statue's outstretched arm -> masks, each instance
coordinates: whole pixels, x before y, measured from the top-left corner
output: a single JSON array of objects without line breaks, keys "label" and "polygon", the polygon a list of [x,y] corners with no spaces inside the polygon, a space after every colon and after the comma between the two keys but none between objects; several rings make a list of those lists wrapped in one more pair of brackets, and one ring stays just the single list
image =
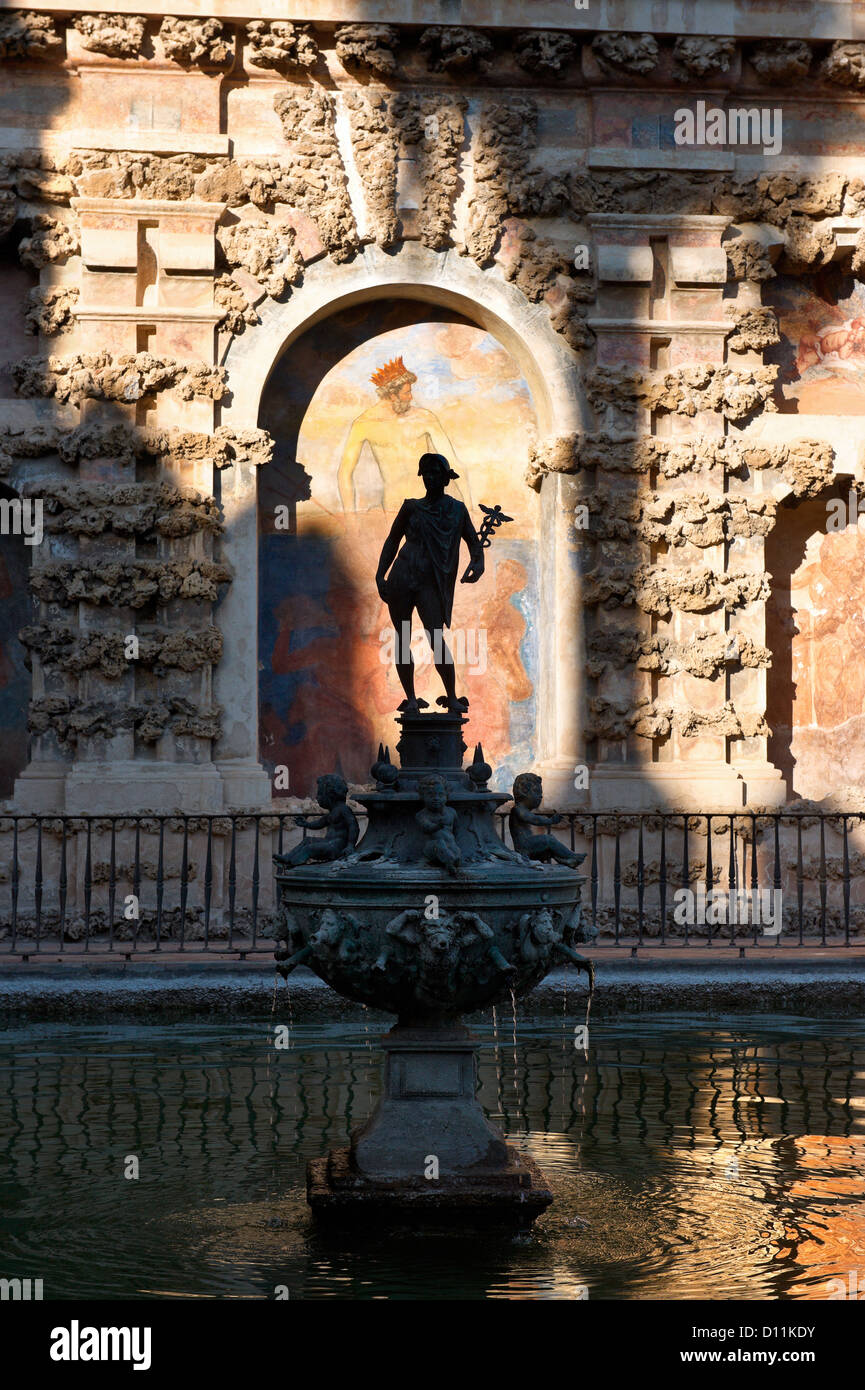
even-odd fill
[{"label": "statue's outstretched arm", "polygon": [[467,508],[464,513],[461,535],[467,546],[470,556],[470,563],[461,577],[461,582],[468,583],[476,582],[482,575],[485,567],[484,550]]}]

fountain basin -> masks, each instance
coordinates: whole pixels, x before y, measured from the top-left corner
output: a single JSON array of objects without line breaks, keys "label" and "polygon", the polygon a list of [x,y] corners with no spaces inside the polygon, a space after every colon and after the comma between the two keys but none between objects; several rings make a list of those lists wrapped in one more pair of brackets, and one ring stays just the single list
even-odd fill
[{"label": "fountain basin", "polygon": [[378,860],[371,862],[306,865],[277,876],[281,912],[279,961],[305,964],[343,996],[397,1015],[405,1023],[435,1018],[447,1019],[527,993],[566,958],[579,934],[581,877],[559,865],[529,865],[511,860],[470,864],[451,877],[435,867]]}]

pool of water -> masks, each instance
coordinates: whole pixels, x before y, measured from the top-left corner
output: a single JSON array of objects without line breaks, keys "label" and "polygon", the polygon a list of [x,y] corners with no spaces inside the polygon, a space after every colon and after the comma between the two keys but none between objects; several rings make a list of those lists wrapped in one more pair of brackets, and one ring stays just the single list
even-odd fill
[{"label": "pool of water", "polygon": [[556,1201],[531,1234],[510,1240],[453,1236],[326,1238],[315,1230],[305,1203],[305,1162],[332,1146],[342,1145],[375,1104],[379,1087],[378,1021],[289,1026],[281,1011],[270,1018],[157,1026],[33,1026],[0,1032],[0,1278],[42,1278],[44,1299],[126,1298],[547,1299],[823,1299],[854,1278],[865,1291],[865,1025],[799,1019],[646,1017],[593,1025],[587,1054],[574,1043],[574,1018],[487,1018],[476,1031],[481,1041],[481,1099],[487,1113],[544,1168]]}]

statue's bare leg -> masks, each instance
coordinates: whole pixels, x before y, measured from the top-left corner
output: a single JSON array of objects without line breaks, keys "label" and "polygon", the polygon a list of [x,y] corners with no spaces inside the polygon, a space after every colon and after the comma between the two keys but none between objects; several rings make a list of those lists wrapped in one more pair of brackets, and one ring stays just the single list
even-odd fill
[{"label": "statue's bare leg", "polygon": [[451,652],[444,639],[444,615],[438,594],[427,591],[418,596],[417,609],[434,655],[436,669],[445,690],[445,700],[438,703],[445,703],[449,712],[462,713],[465,705],[456,698],[455,683],[455,669]]},{"label": "statue's bare leg", "polygon": [[396,671],[407,700],[399,707],[406,713],[418,713],[421,705],[425,706],[426,702],[417,700],[414,683],[414,665],[410,648],[411,627],[414,604],[411,598],[403,598],[388,604],[389,612],[396,636]]}]

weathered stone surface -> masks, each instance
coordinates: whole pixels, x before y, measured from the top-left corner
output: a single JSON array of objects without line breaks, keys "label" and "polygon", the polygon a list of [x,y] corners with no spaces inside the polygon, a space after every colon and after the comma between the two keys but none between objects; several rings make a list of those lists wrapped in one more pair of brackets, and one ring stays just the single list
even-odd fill
[{"label": "weathered stone surface", "polygon": [[297,283],[302,276],[303,264],[295,244],[296,236],[294,229],[286,224],[255,222],[240,222],[229,226],[220,226],[217,230],[217,239],[227,263],[231,268],[240,267],[248,272],[272,298],[281,298],[290,286]]},{"label": "weathered stone surface", "polygon": [[23,238],[19,244],[19,258],[22,264],[38,270],[50,264],[64,261],[80,250],[80,241],[77,228],[66,222],[59,221],[47,214],[36,213],[30,219],[33,230],[30,236]]},{"label": "weathered stone surface", "polygon": [[623,72],[645,75],[654,70],[659,61],[659,50],[657,42],[651,34],[636,35],[612,32],[597,35],[591,45],[593,54],[602,70],[611,73]]},{"label": "weathered stone surface", "polygon": [[562,31],[530,30],[517,33],[513,40],[513,54],[517,65],[528,73],[543,78],[559,78],[564,76],[568,66],[578,55],[577,42],[571,35]]},{"label": "weathered stone surface", "polygon": [[[451,244],[454,205],[460,186],[460,160],[464,137],[467,100],[459,95],[431,97],[419,104],[418,121],[422,130],[417,147],[423,185],[423,193],[420,212],[420,240],[434,251],[443,249]],[[408,139],[416,127],[401,121],[403,139]]]},{"label": "weathered stone surface", "polygon": [[719,184],[715,176],[699,171],[667,171],[619,169],[608,171],[590,171],[578,169],[567,175],[565,182],[567,204],[578,217],[593,212],[609,213],[702,214],[712,211],[713,191]]},{"label": "weathered stone surface", "polygon": [[303,208],[317,225],[322,241],[334,260],[346,261],[358,248],[358,235],[336,132],[333,103],[324,90],[304,89],[278,95],[273,104],[282,123],[286,138],[294,147],[291,161],[251,161],[242,168],[251,200],[260,206],[267,207],[279,200]]},{"label": "weathered stone surface", "polygon": [[76,746],[81,739],[99,737],[109,738],[124,730],[134,730],[137,739],[146,744],[156,742],[168,729],[177,737],[186,736],[211,741],[221,737],[220,708],[202,709],[184,697],[174,696],[161,701],[117,705],[104,702],[78,702],[70,696],[49,696],[31,701],[28,729],[35,734],[53,733],[61,745]]},{"label": "weathered stone surface", "polygon": [[825,440],[803,440],[767,445],[743,443],[741,447],[741,467],[746,470],[772,468],[777,469],[789,484],[795,497],[802,498],[817,496],[829,486],[834,474],[833,466],[834,450]]},{"label": "weathered stone surface", "polygon": [[170,201],[191,199],[196,191],[196,178],[211,170],[212,175],[226,167],[224,160],[210,162],[203,157],[186,153],[166,156],[134,151],[97,151],[80,149],[71,151],[67,165],[67,172],[74,181],[76,190],[82,196],[121,198],[138,197]]},{"label": "weathered stone surface", "polygon": [[823,61],[820,70],[821,76],[829,82],[846,87],[858,89],[865,87],[865,43],[858,41],[834,40],[829,53]]},{"label": "weathered stone surface", "polygon": [[664,676],[673,676],[683,672],[702,679],[712,680],[727,669],[768,667],[771,663],[771,652],[738,633],[721,633],[705,630],[696,632],[685,644],[662,635],[646,636],[636,628],[602,627],[590,632],[587,641],[587,675],[598,680],[609,670],[621,670],[631,665]]},{"label": "weathered stone surface", "polygon": [[285,70],[314,67],[319,60],[319,51],[312,26],[308,24],[296,24],[289,21],[268,21],[256,20],[246,24],[247,46],[248,56],[256,66]]},{"label": "weathered stone surface", "polygon": [[742,237],[724,244],[729,266],[729,275],[731,279],[738,281],[748,280],[761,282],[775,277],[777,273],[772,262],[768,248],[763,241],[752,238]]},{"label": "weathered stone surface", "polygon": [[[715,214],[728,216],[731,221],[760,222],[783,227],[789,218],[797,214],[819,217],[832,216],[843,211],[857,216],[863,205],[863,181],[834,172],[811,177],[792,173],[756,175],[749,177],[695,170],[670,171],[645,169],[587,170],[579,168],[563,178],[556,176],[543,183],[543,198],[563,197],[565,205],[580,217],[588,213]],[[538,207],[539,189],[537,181],[525,186],[530,204]]]},{"label": "weathered stone surface", "polygon": [[173,61],[186,65],[194,63],[217,66],[225,64],[233,58],[234,52],[233,35],[215,18],[182,18],[167,16],[162,20],[159,35],[165,55]]},{"label": "weathered stone surface", "polygon": [[734,369],[727,366],[703,364],[665,372],[647,373],[627,368],[597,367],[588,377],[586,386],[589,403],[597,412],[612,407],[631,412],[638,406],[651,411],[667,411],[690,416],[706,411],[718,411],[731,420],[742,419],[756,411],[774,408],[772,395],[778,371],[777,366],[764,366],[751,369]]},{"label": "weathered stone surface", "polygon": [[724,311],[735,323],[736,331],[727,338],[727,347],[737,351],[755,350],[761,351],[780,342],[780,334],[777,318],[774,310],[766,306],[741,306],[729,302]]},{"label": "weathered stone surface", "polygon": [[426,52],[430,71],[444,71],[454,74],[461,74],[484,70],[493,52],[492,41],[480,30],[458,26],[432,26],[423,31],[419,41],[421,50]]},{"label": "weathered stone surface", "polygon": [[611,741],[625,740],[631,734],[650,739],[669,737],[672,728],[673,707],[652,704],[646,699],[631,702],[627,700],[615,700],[600,696],[591,696],[588,701],[588,717],[585,728],[586,739],[602,738]]},{"label": "weathered stone surface", "polygon": [[784,229],[785,240],[782,269],[798,273],[818,270],[829,264],[835,255],[836,247],[834,235],[830,227],[816,226],[803,217],[793,216],[787,222]]},{"label": "weathered stone surface", "polygon": [[146,353],[126,354],[113,358],[107,352],[58,357],[32,357],[20,359],[11,369],[18,394],[25,397],[54,396],[59,400],[79,404],[86,399],[100,399],[131,403],[146,395],[164,390],[175,390],[183,401],[199,397],[220,401],[227,392],[224,369],[200,363],[183,363]]},{"label": "weathered stone surface", "polygon": [[55,426],[37,424],[23,427],[7,426],[0,431],[0,451],[10,458],[37,458],[56,452],[59,446],[60,433]]},{"label": "weathered stone surface", "polygon": [[25,315],[25,327],[28,332],[52,336],[71,326],[74,319],[74,311],[80,292],[75,285],[62,285],[48,288],[36,288],[30,291],[28,296],[29,306]]},{"label": "weathered stone surface", "polygon": [[204,171],[198,174],[194,181],[193,190],[195,198],[207,202],[223,202],[232,208],[248,201],[248,195],[240,168],[236,162],[225,160],[208,164]]},{"label": "weathered stone surface", "polygon": [[771,732],[763,715],[757,712],[737,710],[732,701],[726,701],[722,709],[715,711],[689,710],[676,711],[675,718],[676,727],[683,736],[688,737],[710,734],[736,739],[743,738],[767,737]]},{"label": "weathered stone surface", "polygon": [[695,78],[703,78],[719,72],[725,73],[729,70],[736,51],[735,39],[727,37],[695,36],[679,36],[675,42],[673,50],[674,65],[673,74],[677,81],[688,82]]},{"label": "weathered stone surface", "polygon": [[260,317],[244,291],[230,275],[221,275],[214,281],[214,305],[223,312],[218,322],[221,329],[232,334],[242,333],[247,326],[259,323]]},{"label": "weathered stone surface", "polygon": [[54,167],[54,162],[50,157],[43,160],[44,167],[23,169],[18,172],[15,181],[16,192],[21,199],[30,201],[54,203],[60,205],[68,205],[71,197],[75,192],[75,186],[68,174]]},{"label": "weathered stone surface", "polygon": [[400,42],[400,30],[394,26],[385,24],[360,24],[339,24],[335,30],[335,45],[337,55],[346,68],[370,71],[382,77],[392,76],[398,68],[397,52]]},{"label": "weathered stone surface", "polygon": [[355,91],[346,95],[355,158],[363,183],[365,197],[375,239],[381,246],[390,247],[396,242],[401,228],[396,209],[397,167],[400,138],[399,130],[393,107],[393,98],[381,92]]},{"label": "weathered stone surface", "polygon": [[490,263],[500,237],[504,220],[508,215],[519,212],[525,200],[525,184],[528,178],[529,160],[536,144],[537,128],[537,106],[530,98],[517,98],[507,103],[487,102],[483,106],[473,147],[474,191],[469,205],[466,250],[482,267]]},{"label": "weathered stone surface", "polygon": [[[531,226],[521,223],[509,223],[509,248],[513,253],[506,258],[501,256],[500,261],[506,279],[515,283],[524,295],[532,302],[539,302],[552,290],[557,287],[561,278],[571,279],[571,260],[561,247],[548,238],[540,237]],[[586,298],[594,298],[594,293],[591,289]]]},{"label": "weathered stone surface", "polygon": [[81,37],[81,44],[87,50],[102,53],[112,57],[126,58],[139,56],[144,38],[146,19],[140,15],[106,14],[81,14],[73,18],[73,25]]},{"label": "weathered stone surface", "polygon": [[50,15],[21,11],[0,16],[0,59],[48,59],[62,56],[64,42],[56,28],[55,21]]},{"label": "weathered stone surface", "polygon": [[0,189],[0,238],[5,237],[13,227],[17,218],[17,200],[14,193],[7,189]]},{"label": "weathered stone surface", "polygon": [[537,491],[547,472],[572,474],[591,469],[600,469],[627,474],[657,473],[661,477],[676,477],[684,473],[725,469],[728,475],[746,478],[750,470],[776,469],[790,485],[796,497],[813,496],[824,490],[832,480],[834,451],[826,441],[804,439],[770,444],[736,441],[733,437],[717,435],[670,439],[630,432],[612,434],[601,432],[595,434],[562,436],[531,447],[527,482]]},{"label": "weathered stone surface", "polygon": [[685,612],[708,612],[720,607],[730,610],[769,598],[769,577],[763,573],[730,571],[719,574],[707,568],[697,568],[685,571],[667,569],[661,566],[640,566],[628,568],[622,567],[589,572],[583,580],[583,602],[587,607],[602,606],[609,608],[638,606],[645,612],[666,616],[674,609]]},{"label": "weathered stone surface", "polygon": [[465,98],[445,96],[418,98],[404,93],[394,94],[373,90],[349,92],[346,97],[355,161],[363,182],[365,198],[377,243],[390,247],[400,238],[401,228],[396,208],[397,166],[401,146],[412,147],[423,191],[419,219],[419,238],[435,250],[450,244],[453,208],[459,182],[459,159],[464,137]]},{"label": "weathered stone surface", "polygon": [[219,426],[215,431],[213,436],[190,436],[202,439],[212,447],[215,442],[218,451],[214,456],[215,465],[220,468],[240,464],[256,467],[261,467],[271,462],[275,445],[273,437],[265,430],[256,428],[241,430],[226,426]]},{"label": "weathered stone surface", "polygon": [[816,176],[803,176],[786,172],[781,174],[765,174],[742,180],[732,175],[725,176],[716,186],[712,202],[714,211],[742,220],[763,221],[775,225],[784,225],[788,218],[796,214],[819,216],[834,216],[842,210],[845,187],[849,182],[843,174],[829,173]]},{"label": "weathered stone surface", "polygon": [[603,738],[614,741],[627,738],[630,734],[647,739],[666,738],[674,729],[682,736],[688,738],[709,734],[736,739],[768,736],[770,731],[762,715],[750,712],[741,712],[728,700],[720,710],[706,711],[677,707],[643,699],[632,704],[592,696],[589,700],[589,719],[585,735],[590,738]]},{"label": "weathered stone surface", "polygon": [[191,489],[182,489],[166,481],[155,483],[93,484],[48,482],[38,484],[38,494],[43,500],[46,532],[71,534],[92,537],[109,531],[122,536],[159,536],[177,538],[201,532],[216,534],[223,529],[216,500]]},{"label": "weathered stone surface", "polygon": [[[132,662],[126,654],[128,633],[118,631],[83,632],[67,624],[56,622],[31,625],[19,631],[19,639],[28,651],[38,656],[43,667],[74,674],[91,669],[105,679],[116,680],[129,673]],[[154,628],[138,634],[138,654],[133,664],[151,669],[158,679],[178,670],[188,673],[219,663],[223,649],[223,638],[218,628],[211,625],[199,628],[178,626]]]},{"label": "weathered stone surface", "polygon": [[77,465],[83,460],[104,458],[127,462],[137,458],[157,460],[174,466],[207,460],[220,469],[237,463],[257,467],[270,463],[274,446],[273,438],[264,429],[235,430],[227,426],[219,426],[211,433],[198,433],[174,429],[139,428],[125,423],[103,424],[89,421],[68,432],[47,424],[16,428],[8,427],[0,434],[0,446],[15,457],[38,457],[57,452],[65,464]]},{"label": "weathered stone surface", "polygon": [[649,543],[661,543],[674,548],[689,544],[702,548],[723,544],[739,537],[766,536],[774,524],[777,504],[772,497],[733,497],[723,494],[696,494],[644,492],[614,495],[605,490],[582,494],[580,500],[589,509],[590,525],[587,534],[589,539],[613,539],[631,545],[635,539]]},{"label": "weathered stone surface", "polygon": [[97,606],[141,608],[153,604],[165,604],[176,598],[216,601],[220,585],[229,582],[231,575],[226,566],[209,561],[188,559],[169,561],[141,560],[114,562],[53,563],[30,571],[30,585],[35,596],[45,602],[73,605],[81,602]]},{"label": "weathered stone surface", "polygon": [[749,54],[750,60],[762,81],[772,85],[792,85],[806,77],[810,69],[812,54],[809,44],[802,40],[794,39],[784,39],[755,45]]}]

